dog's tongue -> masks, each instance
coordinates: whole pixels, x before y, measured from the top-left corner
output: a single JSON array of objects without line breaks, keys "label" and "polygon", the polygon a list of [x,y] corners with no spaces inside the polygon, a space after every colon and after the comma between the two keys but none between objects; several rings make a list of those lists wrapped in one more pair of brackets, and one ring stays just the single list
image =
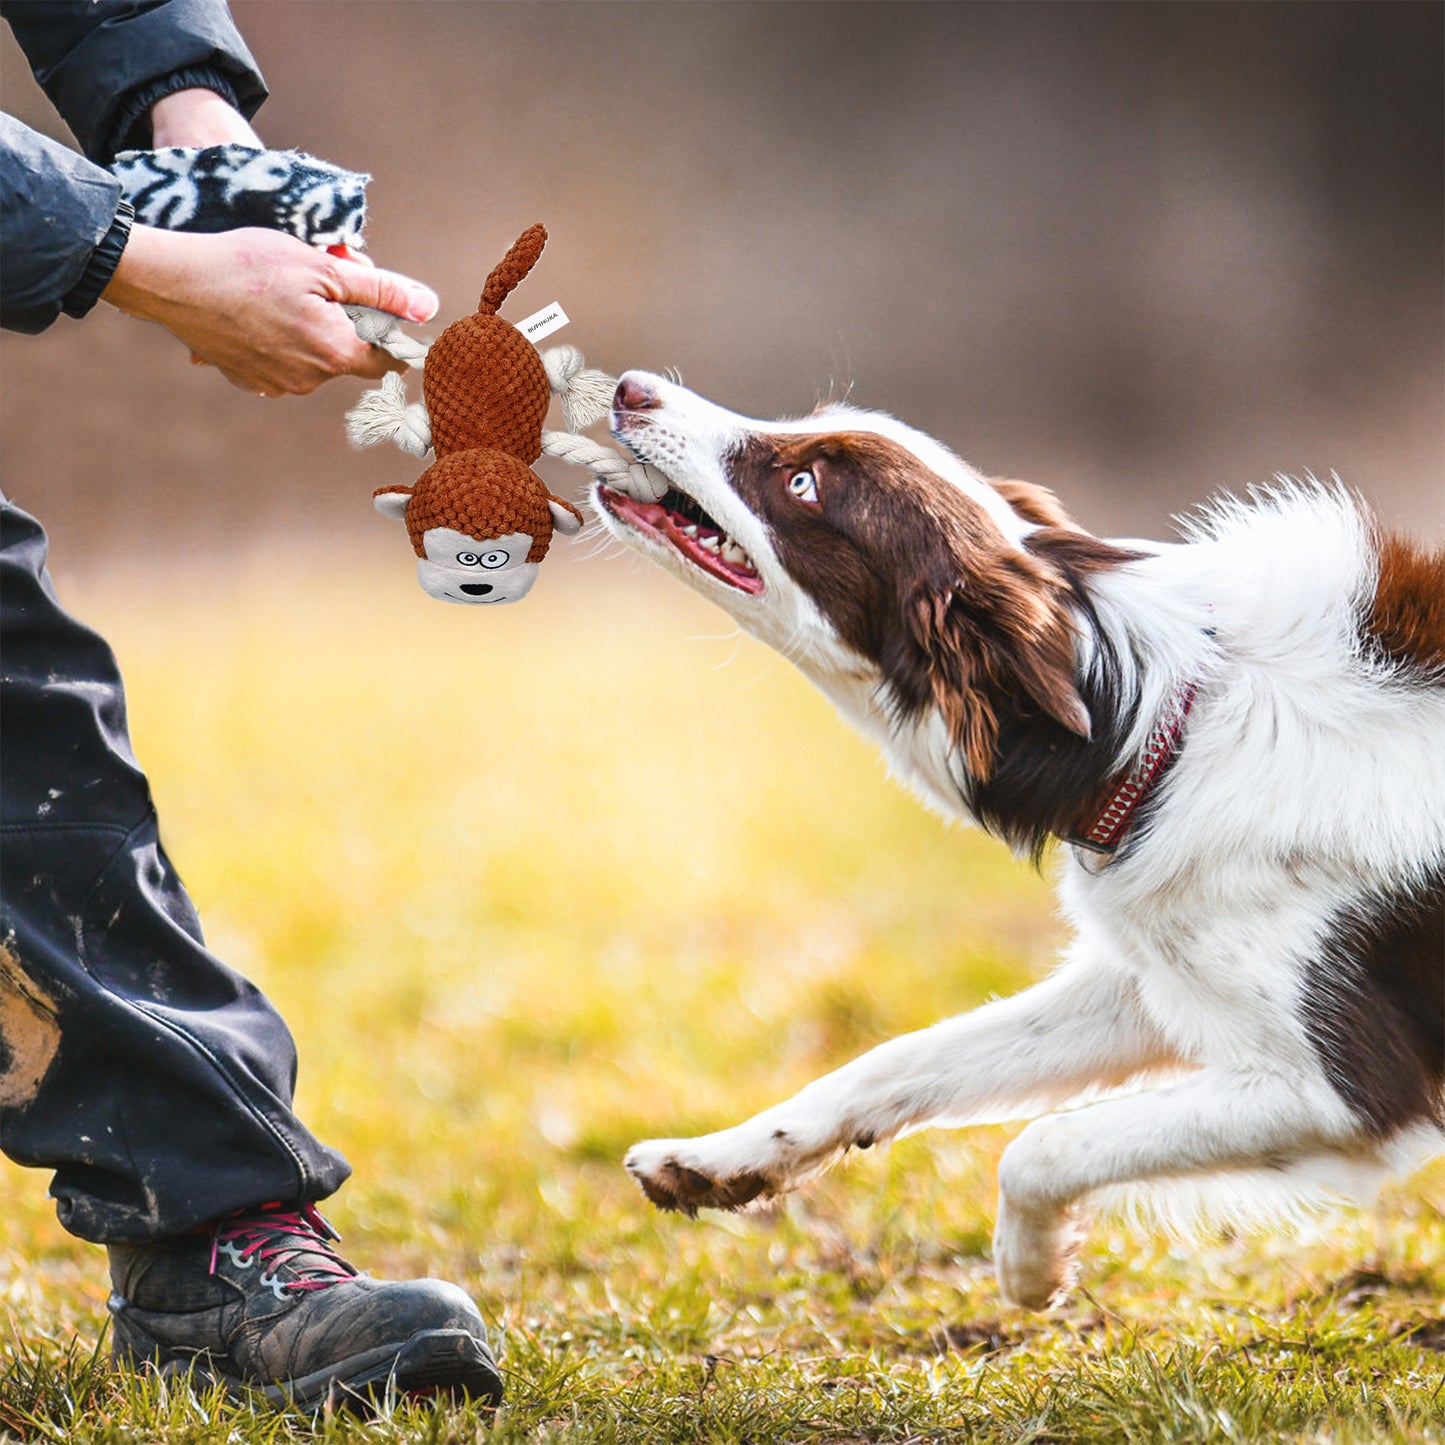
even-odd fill
[{"label": "dog's tongue", "polygon": [[[710,575],[738,589],[756,595],[763,591],[762,581],[746,552],[731,538],[713,526],[693,522],[668,508],[656,503],[644,503],[609,489],[609,503],[614,513],[631,519],[664,538],[693,564]],[[698,536],[705,533],[707,545]]]}]

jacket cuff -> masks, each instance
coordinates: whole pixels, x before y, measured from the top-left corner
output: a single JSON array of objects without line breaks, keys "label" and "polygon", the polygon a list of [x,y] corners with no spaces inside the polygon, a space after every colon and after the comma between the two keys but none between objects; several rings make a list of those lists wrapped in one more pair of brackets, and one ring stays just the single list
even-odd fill
[{"label": "jacket cuff", "polygon": [[239,112],[240,106],[237,91],[226,76],[215,68],[199,66],[181,68],[134,88],[123,97],[117,109],[113,123],[105,139],[105,153],[111,156],[128,149],[149,149],[152,145],[150,110],[161,99],[185,89],[200,88],[215,92]]},{"label": "jacket cuff", "polygon": [[134,209],[127,200],[121,199],[114,219],[108,231],[94,249],[81,278],[67,294],[61,304],[61,312],[76,319],[82,317],[92,309],[112,277],[127,243],[134,220]]}]

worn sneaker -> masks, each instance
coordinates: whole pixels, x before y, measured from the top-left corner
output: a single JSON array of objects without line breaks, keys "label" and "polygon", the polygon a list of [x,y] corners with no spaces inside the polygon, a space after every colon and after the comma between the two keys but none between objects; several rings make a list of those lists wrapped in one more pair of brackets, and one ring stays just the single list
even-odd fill
[{"label": "worn sneaker", "polygon": [[235,1393],[256,1389],[275,1405],[313,1412],[330,1405],[363,1405],[390,1390],[403,1394],[440,1393],[499,1405],[503,1388],[477,1308],[459,1287],[437,1280],[381,1282],[358,1272],[331,1248],[338,1237],[313,1205],[268,1205],[240,1213],[199,1231],[142,1244],[108,1246],[113,1292],[107,1305],[114,1319],[112,1357],[119,1366],[147,1365],[168,1374],[194,1370],[197,1379],[218,1381]]}]

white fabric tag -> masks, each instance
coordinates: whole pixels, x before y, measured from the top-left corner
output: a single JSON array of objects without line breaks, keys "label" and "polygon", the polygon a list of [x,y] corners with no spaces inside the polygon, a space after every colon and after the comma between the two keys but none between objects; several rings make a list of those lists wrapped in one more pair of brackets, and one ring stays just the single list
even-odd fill
[{"label": "white fabric tag", "polygon": [[569,320],[559,303],[555,302],[516,324],[518,328],[533,344],[537,342],[568,324]]}]

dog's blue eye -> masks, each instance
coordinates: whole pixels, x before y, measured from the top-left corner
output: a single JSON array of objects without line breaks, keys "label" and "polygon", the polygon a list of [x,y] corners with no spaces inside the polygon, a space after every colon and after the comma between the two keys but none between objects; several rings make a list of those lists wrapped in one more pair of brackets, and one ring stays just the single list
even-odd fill
[{"label": "dog's blue eye", "polygon": [[788,489],[793,496],[805,502],[817,504],[819,499],[815,475],[810,471],[805,470],[793,474],[788,483]]}]

